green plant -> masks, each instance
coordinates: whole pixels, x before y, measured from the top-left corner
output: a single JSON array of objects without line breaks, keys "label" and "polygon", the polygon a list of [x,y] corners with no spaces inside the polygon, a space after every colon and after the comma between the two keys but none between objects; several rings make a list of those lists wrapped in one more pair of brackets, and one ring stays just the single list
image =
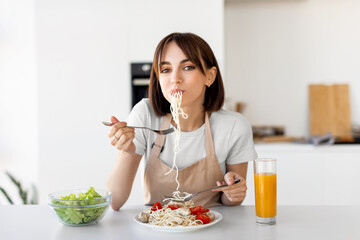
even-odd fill
[{"label": "green plant", "polygon": [[[13,175],[8,172],[5,172],[5,173],[13,183],[14,183],[18,190],[18,192],[23,204],[37,204],[38,202],[38,193],[36,188],[35,185],[32,185],[32,196],[30,199],[29,195],[30,197],[29,191],[24,189],[21,184]],[[14,204],[14,202],[11,198],[7,192],[4,188],[0,186],[0,190],[3,194],[10,204]]]}]

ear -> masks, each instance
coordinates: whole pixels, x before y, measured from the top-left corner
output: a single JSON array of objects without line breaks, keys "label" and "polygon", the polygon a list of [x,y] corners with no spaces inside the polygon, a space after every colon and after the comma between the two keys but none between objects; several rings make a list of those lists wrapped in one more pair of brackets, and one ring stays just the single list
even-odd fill
[{"label": "ear", "polygon": [[217,68],[214,66],[208,70],[207,76],[207,80],[206,84],[208,87],[212,85],[216,78],[217,72]]}]

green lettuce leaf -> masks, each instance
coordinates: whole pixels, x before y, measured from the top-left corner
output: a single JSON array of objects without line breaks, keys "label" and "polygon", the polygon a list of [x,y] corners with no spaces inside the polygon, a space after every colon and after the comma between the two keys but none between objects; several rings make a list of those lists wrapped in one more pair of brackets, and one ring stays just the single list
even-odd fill
[{"label": "green lettuce leaf", "polygon": [[[71,206],[71,208],[58,207],[54,207],[54,209],[57,214],[65,223],[72,224],[81,224],[90,223],[96,220],[103,215],[108,206],[90,207],[85,208],[81,208],[81,206],[95,205],[103,203],[107,200],[101,198],[102,196],[95,191],[94,187],[90,187],[88,191],[84,193],[79,193],[77,198],[75,194],[71,194],[67,196],[61,196],[61,201],[57,200],[53,200],[52,203],[59,206]],[[74,206],[79,206],[79,208],[73,207]]]}]

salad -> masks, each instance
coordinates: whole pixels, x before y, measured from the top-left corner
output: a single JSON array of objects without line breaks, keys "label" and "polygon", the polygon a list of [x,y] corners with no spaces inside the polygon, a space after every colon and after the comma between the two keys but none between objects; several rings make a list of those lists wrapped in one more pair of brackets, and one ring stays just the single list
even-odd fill
[{"label": "salad", "polygon": [[51,205],[54,209],[58,217],[66,224],[72,225],[83,224],[87,224],[98,221],[103,215],[108,207],[107,199],[102,197],[100,194],[95,191],[94,187],[90,187],[90,189],[86,192],[82,192],[77,194],[70,194],[66,196],[60,196],[60,198],[51,200]]}]

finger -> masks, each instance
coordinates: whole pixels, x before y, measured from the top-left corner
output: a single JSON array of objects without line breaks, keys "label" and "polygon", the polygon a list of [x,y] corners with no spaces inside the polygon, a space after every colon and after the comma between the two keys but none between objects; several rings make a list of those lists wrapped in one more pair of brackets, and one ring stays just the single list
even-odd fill
[{"label": "finger", "polygon": [[[110,128],[110,130],[108,136],[110,138],[114,135],[119,131],[123,131],[125,132],[133,129],[131,128],[126,128],[127,124],[126,122],[119,122],[115,124]],[[118,139],[121,135],[121,132],[119,132],[119,135],[118,133],[117,137]]]},{"label": "finger", "polygon": [[115,134],[112,138],[109,139],[111,139],[110,144],[111,142],[111,145],[115,146],[117,143],[119,139],[117,138],[116,138]]},{"label": "finger", "polygon": [[241,192],[237,191],[236,192],[234,191],[225,191],[224,193],[227,198],[232,201],[241,201],[245,198],[246,194],[246,191],[239,191]]},{"label": "finger", "polygon": [[111,144],[117,148],[117,149],[121,150],[123,148],[122,145],[126,142],[128,138],[134,138],[135,134],[135,132],[130,129],[131,130],[124,134],[122,132],[119,138],[117,137],[118,133],[114,134],[112,138],[111,139]]},{"label": "finger", "polygon": [[[121,135],[118,139],[118,143],[121,145],[125,145],[128,140],[133,138],[135,134],[134,131],[130,131],[122,134]],[[114,135],[116,136],[119,134],[117,133]]]},{"label": "finger", "polygon": [[[225,181],[222,182],[222,183],[219,181],[217,181],[216,184],[217,186],[226,185],[227,185]],[[211,191],[223,191],[220,189],[224,189],[222,188],[217,188],[219,189],[214,189]]]},{"label": "finger", "polygon": [[114,135],[118,130],[127,126],[127,123],[125,122],[119,122],[115,124],[110,128],[108,136],[110,138],[114,136]]},{"label": "finger", "polygon": [[246,196],[246,192],[242,192],[238,194],[226,195],[228,198],[237,199],[244,198]]},{"label": "finger", "polygon": [[123,148],[124,151],[129,151],[131,147],[132,143],[133,145],[133,140],[135,136],[131,137],[133,138],[128,139],[128,141],[124,143]]},{"label": "finger", "polygon": [[124,147],[126,143],[126,140],[125,142],[119,139],[114,146],[119,150],[125,150]]},{"label": "finger", "polygon": [[246,187],[243,187],[235,189],[229,191],[225,191],[223,192],[227,195],[225,196],[232,197],[233,197],[244,194],[244,192],[245,194],[247,189]]},{"label": "finger", "polygon": [[129,136],[134,135],[135,131],[136,130],[132,128],[122,127],[124,128],[120,128],[114,135],[119,139],[124,135],[125,135]]},{"label": "finger", "polygon": [[237,195],[231,196],[232,199],[239,200],[243,200],[246,196],[246,192],[242,192],[244,193],[241,193]]},{"label": "finger", "polygon": [[242,195],[246,194],[247,188],[248,187],[244,184],[241,185],[237,184],[232,186],[234,186],[231,190],[230,187],[226,190],[223,191],[226,196],[228,197],[235,198],[233,197],[244,196]]},{"label": "finger", "polygon": [[228,201],[235,202],[240,202],[244,200],[245,199],[245,195],[241,195],[243,196],[231,197],[225,196],[230,200]]},{"label": "finger", "polygon": [[111,119],[111,123],[115,123],[120,122],[115,116],[112,116]]},{"label": "finger", "polygon": [[247,189],[245,180],[240,180],[240,182],[236,184],[230,185],[229,185],[223,187],[212,190],[213,191],[221,191],[225,192],[227,191],[231,191],[235,189],[241,189],[239,190]]},{"label": "finger", "polygon": [[[232,184],[228,184],[229,186],[233,185],[246,185],[246,180],[242,177],[236,173],[235,172],[233,176],[235,177],[230,181],[234,181],[233,182]],[[236,184],[235,184],[235,180],[239,180]],[[228,176],[224,176],[225,179],[225,177],[229,178]]]},{"label": "finger", "polygon": [[236,173],[231,171],[229,172],[227,172],[224,177],[225,182],[229,185],[230,185],[234,184],[234,180],[238,177]]}]

